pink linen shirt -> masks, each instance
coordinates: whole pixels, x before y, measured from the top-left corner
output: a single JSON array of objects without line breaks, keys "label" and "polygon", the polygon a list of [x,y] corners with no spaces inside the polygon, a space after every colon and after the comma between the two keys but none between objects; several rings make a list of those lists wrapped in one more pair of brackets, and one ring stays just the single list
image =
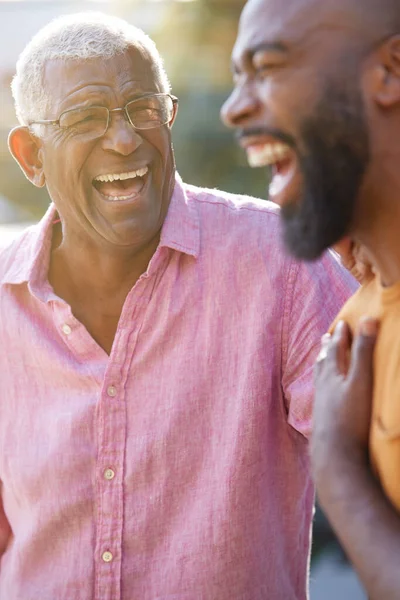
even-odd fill
[{"label": "pink linen shirt", "polygon": [[0,514],[0,600],[301,600],[306,598],[313,488],[309,473],[306,438],[310,430],[313,364],[321,336],[356,285],[330,254],[315,264],[298,264],[281,250],[278,209],[268,202],[187,186],[178,178],[158,248],[145,272],[126,298],[110,357],[99,347],[72,313],[68,304],[55,295],[47,279],[55,207],[51,206],[41,222],[27,231],[0,253],[0,472],[2,504]]}]

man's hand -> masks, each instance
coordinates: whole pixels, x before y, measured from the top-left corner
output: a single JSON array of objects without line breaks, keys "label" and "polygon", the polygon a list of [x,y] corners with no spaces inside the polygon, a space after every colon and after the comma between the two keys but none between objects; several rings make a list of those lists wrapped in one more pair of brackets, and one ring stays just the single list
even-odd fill
[{"label": "man's hand", "polygon": [[346,237],[333,246],[333,250],[339,254],[342,264],[361,284],[370,279],[373,275],[373,268],[367,256],[364,248],[359,244]]},{"label": "man's hand", "polygon": [[315,383],[316,388],[313,421],[313,433],[311,443],[311,456],[317,485],[329,476],[329,467],[336,458],[367,461],[371,410],[373,370],[373,353],[378,327],[377,322],[371,319],[363,319],[360,324],[359,330],[352,344],[350,331],[344,322],[339,322],[332,336],[324,336],[321,351],[316,364]]},{"label": "man's hand", "polygon": [[398,558],[400,554],[400,519],[398,514],[385,496],[378,482],[373,475],[368,460],[368,450],[373,382],[373,354],[378,328],[377,322],[371,319],[363,319],[352,343],[349,330],[344,323],[339,323],[332,337],[324,336],[321,352],[316,367],[316,393],[314,411],[314,428],[311,444],[312,465],[320,504],[364,584],[368,597],[372,600],[400,600],[400,570],[398,566]]}]

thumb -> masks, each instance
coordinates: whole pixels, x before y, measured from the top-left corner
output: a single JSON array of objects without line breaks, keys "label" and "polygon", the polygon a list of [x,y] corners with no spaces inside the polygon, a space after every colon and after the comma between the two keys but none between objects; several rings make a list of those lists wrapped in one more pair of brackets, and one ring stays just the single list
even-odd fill
[{"label": "thumb", "polygon": [[342,263],[344,267],[350,270],[354,267],[355,263],[355,259],[353,253],[353,243],[349,237],[345,237],[338,242],[333,246],[333,250],[339,254]]},{"label": "thumb", "polygon": [[372,384],[373,364],[373,354],[377,337],[378,329],[378,323],[375,319],[369,318],[363,318],[360,322],[357,334],[354,340],[351,355],[351,364],[349,374],[349,379],[360,378],[366,384]]}]

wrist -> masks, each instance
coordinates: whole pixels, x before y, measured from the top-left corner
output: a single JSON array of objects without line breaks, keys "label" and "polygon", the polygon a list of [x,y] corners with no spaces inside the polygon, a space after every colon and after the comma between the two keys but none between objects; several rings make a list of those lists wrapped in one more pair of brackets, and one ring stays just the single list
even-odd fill
[{"label": "wrist", "polygon": [[321,485],[328,483],[331,479],[335,480],[336,477],[340,477],[344,472],[356,470],[370,472],[368,453],[368,448],[356,440],[350,439],[344,436],[325,434],[320,444],[314,436],[311,442],[311,460],[314,477],[317,487],[321,481]]},{"label": "wrist", "polygon": [[340,456],[332,459],[329,467],[314,473],[314,477],[318,499],[321,506],[329,518],[334,510],[339,506],[357,506],[361,495],[365,499],[367,491],[375,490],[377,486],[376,480],[372,473],[370,466],[366,460],[349,458],[349,456]]}]

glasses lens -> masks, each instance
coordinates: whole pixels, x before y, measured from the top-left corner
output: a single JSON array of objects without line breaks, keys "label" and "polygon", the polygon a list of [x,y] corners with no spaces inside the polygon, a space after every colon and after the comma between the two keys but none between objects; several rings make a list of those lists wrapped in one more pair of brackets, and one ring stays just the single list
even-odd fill
[{"label": "glasses lens", "polygon": [[155,95],[141,98],[128,103],[126,107],[127,112],[132,125],[137,129],[148,129],[162,126],[168,123],[171,119],[173,115],[173,103],[171,98],[167,95]]},{"label": "glasses lens", "polygon": [[83,135],[86,137],[94,138],[102,136],[105,132],[107,128],[108,116],[108,110],[104,107],[91,107],[83,109],[76,109],[65,112],[60,116],[60,127],[71,129],[77,135]]}]

